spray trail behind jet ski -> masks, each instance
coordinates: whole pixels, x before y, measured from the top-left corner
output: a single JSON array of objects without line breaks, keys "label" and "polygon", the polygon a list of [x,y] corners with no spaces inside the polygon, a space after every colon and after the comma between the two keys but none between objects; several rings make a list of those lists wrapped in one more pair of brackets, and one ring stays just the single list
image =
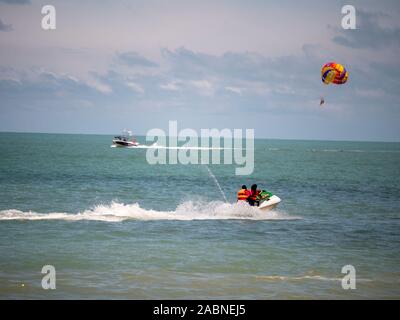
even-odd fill
[{"label": "spray trail behind jet ski", "polygon": [[205,166],[211,178],[213,179],[219,190],[226,203],[228,203],[228,201],[217,179],[210,169],[206,164]]}]

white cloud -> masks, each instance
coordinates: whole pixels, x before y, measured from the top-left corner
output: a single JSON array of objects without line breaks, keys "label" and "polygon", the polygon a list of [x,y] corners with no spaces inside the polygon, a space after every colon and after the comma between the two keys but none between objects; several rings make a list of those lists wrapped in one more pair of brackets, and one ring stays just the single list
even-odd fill
[{"label": "white cloud", "polygon": [[213,86],[209,81],[205,80],[192,80],[188,82],[190,86],[191,86],[197,89],[198,93],[203,95],[210,96],[214,94],[214,90]]},{"label": "white cloud", "polygon": [[138,84],[134,82],[127,82],[126,85],[128,87],[134,91],[140,94],[143,94],[144,92],[143,86],[142,88],[139,84]]},{"label": "white cloud", "polygon": [[104,94],[111,94],[112,92],[112,88],[109,86],[96,80],[91,79],[86,82],[86,84],[89,86],[93,88],[97,91]]},{"label": "white cloud", "polygon": [[171,81],[173,82],[168,82],[170,83],[160,85],[160,88],[166,90],[172,91],[176,91],[180,90],[180,88],[177,84],[180,82],[176,81]]},{"label": "white cloud", "polygon": [[232,87],[229,86],[225,87],[225,90],[241,95],[242,95],[242,89],[237,87]]},{"label": "white cloud", "polygon": [[193,86],[198,88],[201,89],[211,89],[212,87],[211,83],[205,80],[192,80],[194,81],[190,81],[190,82]]}]

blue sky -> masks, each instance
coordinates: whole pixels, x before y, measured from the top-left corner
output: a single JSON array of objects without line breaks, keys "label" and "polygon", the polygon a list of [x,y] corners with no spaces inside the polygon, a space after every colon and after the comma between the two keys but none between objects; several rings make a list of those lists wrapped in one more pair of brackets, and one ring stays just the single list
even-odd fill
[{"label": "blue sky", "polygon": [[[178,120],[179,128],[254,128],[257,138],[320,139],[400,141],[400,61],[400,2],[396,1],[254,1],[93,1],[58,1],[0,0],[0,131],[83,133],[118,133],[124,128],[131,128],[136,134],[144,134],[151,128],[168,128],[168,120]],[[320,79],[320,67],[329,60],[345,64],[350,74],[348,83],[341,86],[324,86]],[[57,13],[57,29],[52,31],[41,30],[41,7],[48,4],[54,5]],[[357,30],[342,30],[341,25],[341,7],[346,4],[354,5],[357,12]],[[325,107],[319,107],[319,98],[325,96]]]}]

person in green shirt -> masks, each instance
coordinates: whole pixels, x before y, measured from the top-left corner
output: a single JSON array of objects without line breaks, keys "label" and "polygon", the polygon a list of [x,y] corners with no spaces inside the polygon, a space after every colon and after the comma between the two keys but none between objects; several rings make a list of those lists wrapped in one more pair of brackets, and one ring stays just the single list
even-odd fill
[{"label": "person in green shirt", "polygon": [[264,190],[260,190],[262,191],[258,193],[257,197],[257,201],[260,203],[264,201],[268,201],[273,194],[271,192]]}]

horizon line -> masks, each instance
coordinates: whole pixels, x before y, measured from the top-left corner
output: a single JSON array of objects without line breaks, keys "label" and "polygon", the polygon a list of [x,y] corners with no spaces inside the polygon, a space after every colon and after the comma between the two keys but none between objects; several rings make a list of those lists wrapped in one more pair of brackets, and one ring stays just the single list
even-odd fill
[{"label": "horizon line", "polygon": [[[315,139],[305,138],[301,139],[291,138],[275,138],[259,137],[255,137],[255,140],[280,140],[303,141],[316,141],[339,142],[361,142],[384,143],[400,143],[400,139],[398,140],[361,140],[345,139]],[[79,133],[57,132],[43,132],[21,131],[1,131],[0,129],[0,134],[6,133],[23,134],[47,134],[52,135],[50,134],[57,135],[91,135],[112,136],[116,133]],[[135,135],[140,137],[144,137],[147,135],[140,134]],[[171,137],[167,135],[166,137]],[[217,129],[220,130],[222,129]]]}]

